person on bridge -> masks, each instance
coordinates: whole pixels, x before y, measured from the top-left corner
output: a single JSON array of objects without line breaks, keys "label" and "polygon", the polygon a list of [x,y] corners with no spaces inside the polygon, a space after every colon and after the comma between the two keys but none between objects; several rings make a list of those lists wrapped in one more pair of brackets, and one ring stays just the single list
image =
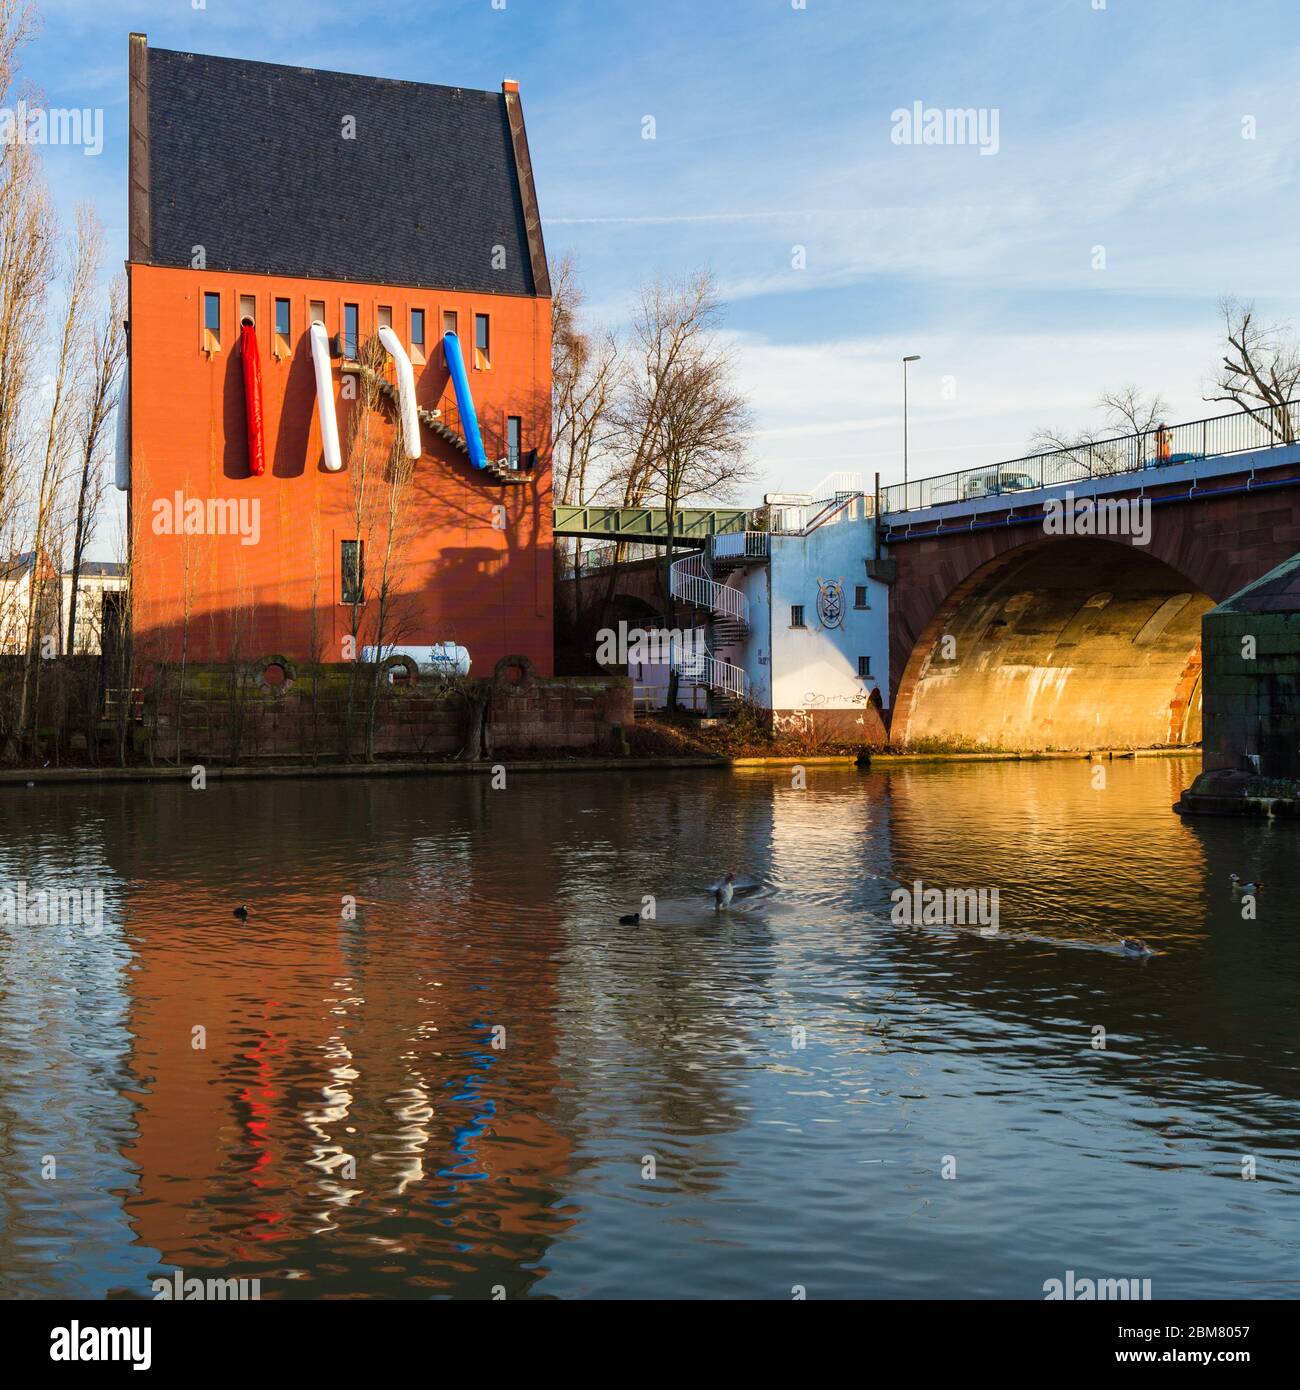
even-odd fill
[{"label": "person on bridge", "polygon": [[1156,460],[1158,464],[1164,464],[1170,461],[1172,446],[1172,432],[1165,423],[1161,422],[1157,427],[1155,436],[1156,454]]}]

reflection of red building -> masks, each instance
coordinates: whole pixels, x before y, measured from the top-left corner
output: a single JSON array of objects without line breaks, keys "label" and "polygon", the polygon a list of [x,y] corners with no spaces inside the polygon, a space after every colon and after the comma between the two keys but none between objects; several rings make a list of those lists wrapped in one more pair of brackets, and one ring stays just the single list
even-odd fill
[{"label": "reflection of red building", "polygon": [[[131,39],[130,429],[135,631],[144,655],[176,654],[184,637],[193,660],[273,653],[337,661],[353,620],[347,588],[357,540],[363,541],[367,636],[388,528],[386,488],[398,405],[361,385],[353,361],[387,323],[412,361],[419,407],[441,411],[441,429],[423,421],[399,530],[404,534],[389,636],[417,646],[451,639],[468,647],[478,673],[509,652],[525,653],[545,674],[552,663],[550,463],[550,289],[517,85],[488,93],[153,50],[137,35]],[[327,328],[343,468],[327,470],[308,333],[316,318]],[[263,401],[264,474],[251,474],[240,327],[246,319],[254,323]],[[442,335],[456,331],[489,468],[475,468],[457,441],[471,432],[450,388]]]},{"label": "reflection of red building", "polygon": [[[549,1246],[570,1224],[558,1201],[572,1164],[571,1141],[558,1114],[563,1091],[556,1038],[562,934],[537,909],[558,891],[546,855],[547,827],[527,797],[501,807],[491,791],[464,778],[438,795],[447,830],[480,835],[491,825],[534,864],[527,883],[480,855],[443,862],[410,818],[411,784],[387,779],[352,787],[295,782],[234,786],[210,804],[172,787],[145,802],[123,800],[114,833],[116,866],[133,883],[126,917],[139,954],[130,973],[134,1132],[125,1150],[138,1182],[125,1206],[138,1242],[158,1252],[158,1270],[262,1279],[262,1298],[376,1295],[486,1297],[498,1282],[514,1297],[529,1288]],[[150,862],[146,848],[169,834],[188,845],[182,861]],[[232,836],[252,831],[260,840],[224,872]],[[483,903],[493,901],[518,929],[484,927]],[[358,899],[355,920],[340,915],[345,890]],[[255,905],[247,922],[230,913],[235,900]],[[506,1029],[504,1049],[491,1045],[496,1026]]]}]

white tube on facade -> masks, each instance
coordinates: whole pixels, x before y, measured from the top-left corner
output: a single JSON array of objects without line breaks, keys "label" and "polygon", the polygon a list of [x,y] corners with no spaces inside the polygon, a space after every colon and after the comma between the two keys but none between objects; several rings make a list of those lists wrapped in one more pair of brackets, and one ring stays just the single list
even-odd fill
[{"label": "white tube on facade", "polygon": [[320,425],[325,466],[330,471],[341,471],[342,463],[334,395],[329,340],[325,324],[318,320],[311,322],[309,336],[316,383],[318,403],[318,417]]},{"label": "white tube on facade", "polygon": [[421,454],[420,423],[417,409],[413,368],[409,358],[396,334],[390,326],[381,326],[378,335],[381,343],[394,362],[398,388],[403,437],[406,455],[410,460],[418,459]]},{"label": "white tube on facade", "polygon": [[130,432],[129,428],[130,402],[130,366],[129,358],[124,368],[121,390],[119,394],[117,408],[115,459],[115,485],[119,491],[128,491],[130,484]]}]

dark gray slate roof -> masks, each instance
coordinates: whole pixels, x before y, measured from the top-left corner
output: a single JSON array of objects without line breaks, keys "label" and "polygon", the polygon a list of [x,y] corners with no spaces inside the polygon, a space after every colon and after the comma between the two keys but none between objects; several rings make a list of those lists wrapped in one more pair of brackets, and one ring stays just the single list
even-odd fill
[{"label": "dark gray slate roof", "polygon": [[1209,615],[1222,614],[1243,614],[1269,612],[1300,612],[1300,553],[1284,561],[1250,584],[1208,611]]},{"label": "dark gray slate roof", "polygon": [[[157,264],[187,266],[201,244],[209,269],[531,295],[534,289],[504,97],[500,94],[153,49],[148,50],[151,258]],[[491,268],[495,246],[505,248],[505,269]],[[344,117],[355,118],[355,139],[343,139]]]},{"label": "dark gray slate roof", "polygon": [[123,562],[89,560],[83,560],[80,569],[81,577],[124,577],[126,568]]}]

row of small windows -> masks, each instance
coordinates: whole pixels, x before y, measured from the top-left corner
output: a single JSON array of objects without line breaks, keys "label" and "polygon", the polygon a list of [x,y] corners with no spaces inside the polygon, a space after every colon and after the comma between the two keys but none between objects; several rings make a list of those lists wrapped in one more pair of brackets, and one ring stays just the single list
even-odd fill
[{"label": "row of small windows", "polygon": [[[204,346],[209,351],[219,350],[221,342],[221,295],[216,292],[204,292]],[[477,312],[474,316],[474,366],[481,370],[489,370],[491,359],[491,338],[490,315]],[[359,349],[360,328],[359,305],[345,302],[342,339],[343,356],[354,359]],[[274,329],[278,347],[287,351],[292,334],[291,300],[277,297],[274,301]],[[420,308],[410,310],[410,343],[413,350],[423,359],[426,343],[426,311]],[[459,311],[447,310],[442,313],[442,333],[459,335]],[[255,322],[253,296],[241,296],[240,319]],[[382,305],[378,312],[380,327],[391,326],[392,309]],[[325,312],[324,302],[312,301],[310,315],[323,321]]]}]

